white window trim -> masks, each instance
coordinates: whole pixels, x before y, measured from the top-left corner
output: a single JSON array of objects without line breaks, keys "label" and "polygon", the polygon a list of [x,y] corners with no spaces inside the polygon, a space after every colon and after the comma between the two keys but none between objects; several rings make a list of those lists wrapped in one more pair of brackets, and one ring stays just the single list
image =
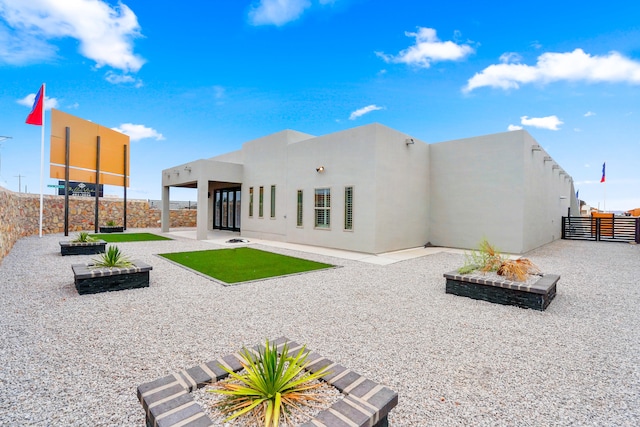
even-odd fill
[{"label": "white window trim", "polygon": [[[304,190],[298,189],[296,192],[296,228],[304,228]],[[301,196],[301,200],[297,199]],[[298,219],[300,220],[298,224]]]},{"label": "white window trim", "polygon": [[[343,231],[348,232],[354,232],[354,201],[355,185],[346,185],[344,188],[344,206]],[[346,192],[348,188],[351,188],[351,228],[346,228],[347,216]]]},{"label": "white window trim", "polygon": [[[330,231],[332,226],[331,215],[331,187],[319,187],[314,189],[314,201],[313,206],[314,204],[314,230],[326,230]],[[329,200],[329,207],[317,207],[315,199],[317,190],[328,190]],[[329,225],[327,227],[317,226],[317,210],[323,209],[328,211]]]}]

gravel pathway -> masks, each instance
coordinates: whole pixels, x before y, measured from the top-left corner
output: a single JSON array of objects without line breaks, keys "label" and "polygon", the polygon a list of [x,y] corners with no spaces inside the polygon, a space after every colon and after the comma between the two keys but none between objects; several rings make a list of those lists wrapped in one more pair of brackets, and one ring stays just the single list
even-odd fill
[{"label": "gravel pathway", "polygon": [[545,313],[500,305],[445,294],[443,273],[462,265],[463,255],[441,253],[383,266],[275,248],[263,249],[343,266],[335,269],[229,287],[221,286],[153,255],[165,252],[216,248],[210,243],[184,239],[170,241],[119,243],[126,254],[153,265],[150,288],[79,296],[74,288],[71,264],[88,262],[92,256],[60,256],[58,241],[66,239],[62,235],[22,238],[0,265],[0,426],[144,426],[144,413],[135,393],[138,385],[249,346],[284,335],[398,392],[400,403],[390,414],[391,426],[640,426],[640,245],[558,240],[527,255],[543,272],[561,274],[557,296]]}]

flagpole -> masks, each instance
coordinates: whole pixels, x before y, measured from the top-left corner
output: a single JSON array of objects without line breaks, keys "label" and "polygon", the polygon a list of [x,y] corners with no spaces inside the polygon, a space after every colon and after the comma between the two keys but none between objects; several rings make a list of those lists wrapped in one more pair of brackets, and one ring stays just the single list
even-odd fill
[{"label": "flagpole", "polygon": [[[604,181],[603,196],[603,212],[606,212],[606,177]],[[603,165],[603,177],[605,177],[606,176],[605,171],[606,162],[604,162]]]},{"label": "flagpole", "polygon": [[603,208],[603,212],[607,212],[606,209],[606,181],[605,179],[604,186],[604,193]]},{"label": "flagpole", "polygon": [[41,138],[41,156],[40,179],[40,201],[39,224],[39,237],[42,237],[43,233],[43,199],[44,177],[44,147],[45,125],[45,93],[46,89],[45,87],[45,83],[43,83],[42,88],[42,115]]}]

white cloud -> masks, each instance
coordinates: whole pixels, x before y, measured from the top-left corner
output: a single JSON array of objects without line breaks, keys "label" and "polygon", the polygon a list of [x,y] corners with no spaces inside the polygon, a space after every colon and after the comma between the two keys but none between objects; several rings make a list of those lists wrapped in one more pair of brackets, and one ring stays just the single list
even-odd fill
[{"label": "white cloud", "polygon": [[589,111],[583,115],[585,116],[583,117],[588,117],[596,115],[596,113]]},{"label": "white cloud", "polygon": [[376,51],[376,55],[380,57],[387,62],[398,63],[404,63],[421,67],[426,68],[430,67],[433,62],[462,60],[467,56],[475,52],[471,46],[464,44],[460,45],[452,41],[441,42],[436,35],[436,30],[431,28],[418,27],[418,31],[414,33],[406,31],[405,35],[409,37],[413,37],[417,40],[414,45],[402,51],[397,55],[391,55]]},{"label": "white cloud", "polygon": [[522,125],[551,130],[559,130],[558,126],[564,124],[557,116],[554,115],[545,117],[537,118],[528,118],[528,116],[521,116],[521,123]]},{"label": "white cloud", "polygon": [[381,107],[374,104],[372,104],[354,111],[350,115],[349,120],[354,120],[370,112],[384,109],[384,107]]},{"label": "white cloud", "polygon": [[585,168],[589,168],[592,166],[589,164],[585,164],[584,166]]},{"label": "white cloud", "polygon": [[155,129],[147,127],[143,125],[129,123],[125,123],[111,129],[121,133],[128,135],[132,141],[137,141],[148,138],[153,138],[156,140],[163,140],[165,139],[162,134],[156,131]]},{"label": "white cloud", "polygon": [[[28,95],[23,98],[16,101],[19,104],[27,107],[32,108],[35,100],[36,95],[37,94],[33,93]],[[46,111],[52,108],[59,108],[59,103],[57,99],[48,97],[45,93],[44,106]]]},{"label": "white cloud", "polygon": [[270,25],[281,26],[297,19],[303,14],[303,12],[311,6],[311,0],[260,0],[258,4],[253,6],[249,12],[249,16],[250,22],[254,25]]},{"label": "white cloud", "polygon": [[138,79],[134,77],[129,74],[119,74],[112,71],[108,71],[105,75],[105,79],[110,83],[115,84],[131,84],[138,88],[143,86],[142,80]]},{"label": "white cloud", "polygon": [[518,54],[514,52],[506,52],[501,55],[499,59],[501,63],[519,63],[522,59],[522,57]]},{"label": "white cloud", "polygon": [[122,3],[112,6],[101,0],[66,0],[62,1],[42,0],[0,0],[0,15],[9,27],[0,29],[0,61],[15,64],[31,63],[55,57],[57,48],[50,44],[51,40],[69,37],[78,40],[80,54],[96,62],[97,67],[107,66],[127,72],[137,72],[145,62],[143,58],[133,53],[133,39],[140,36],[140,28],[136,16],[131,9]]},{"label": "white cloud", "polygon": [[491,65],[469,79],[462,91],[467,92],[486,86],[504,89],[518,89],[521,84],[536,83],[548,83],[558,81],[582,81],[590,83],[605,82],[623,82],[635,84],[640,84],[640,62],[627,58],[616,52],[612,52],[604,56],[586,54],[582,49],[576,49],[572,52],[558,53],[547,52],[539,56],[536,65],[532,66],[519,63],[504,63]]},{"label": "white cloud", "polygon": [[521,126],[510,124],[507,129],[508,131],[512,131],[521,130],[524,128]]}]

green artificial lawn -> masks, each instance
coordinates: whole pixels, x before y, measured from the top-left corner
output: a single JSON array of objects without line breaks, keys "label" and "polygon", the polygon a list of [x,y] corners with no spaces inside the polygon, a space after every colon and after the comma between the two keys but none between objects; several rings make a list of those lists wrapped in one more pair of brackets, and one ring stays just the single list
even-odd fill
[{"label": "green artificial lawn", "polygon": [[173,253],[159,254],[161,256],[211,277],[227,283],[234,283],[267,278],[303,272],[334,267],[331,265],[282,255],[245,247],[238,248]]},{"label": "green artificial lawn", "polygon": [[101,239],[105,241],[110,243],[123,242],[146,241],[169,240],[173,240],[163,236],[156,235],[151,233],[104,233],[102,234],[93,234],[90,236],[97,239]]}]

